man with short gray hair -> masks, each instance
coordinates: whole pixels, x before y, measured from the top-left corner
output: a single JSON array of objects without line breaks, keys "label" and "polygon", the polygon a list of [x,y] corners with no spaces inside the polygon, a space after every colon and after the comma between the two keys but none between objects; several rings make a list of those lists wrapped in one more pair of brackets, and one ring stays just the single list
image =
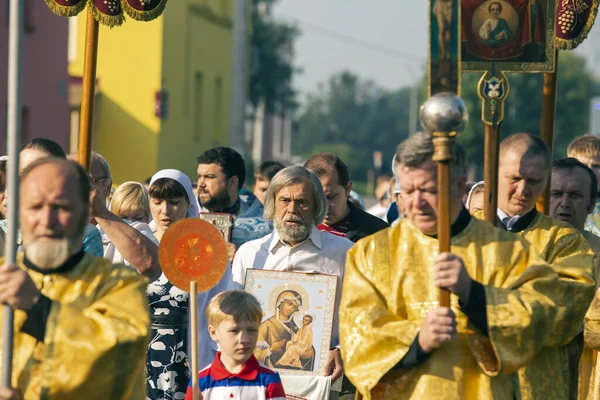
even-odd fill
[{"label": "man with short gray hair", "polygon": [[[234,259],[232,270],[234,283],[244,285],[246,270],[250,268],[268,270],[308,272],[339,275],[338,288],[343,278],[346,254],[353,244],[350,240],[319,230],[316,226],[326,217],[328,204],[319,179],[314,173],[302,166],[292,166],[283,169],[273,178],[265,196],[264,216],[274,222],[274,230],[271,234],[260,239],[247,242],[240,247]],[[325,373],[332,376],[332,382],[340,377],[343,371],[339,348],[334,348],[329,354]],[[337,330],[337,312],[334,323],[334,335],[332,345],[338,345]],[[281,350],[272,342],[270,352],[276,352]],[[269,341],[262,338],[259,330],[259,341]],[[292,338],[289,333],[288,341]]]}]

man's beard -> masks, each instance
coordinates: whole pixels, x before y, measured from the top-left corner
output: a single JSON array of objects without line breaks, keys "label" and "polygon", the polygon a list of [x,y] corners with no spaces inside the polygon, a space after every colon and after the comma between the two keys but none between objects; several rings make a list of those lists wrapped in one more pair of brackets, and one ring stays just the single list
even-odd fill
[{"label": "man's beard", "polygon": [[203,193],[210,195],[209,199],[203,202],[201,199],[200,192],[198,194],[198,200],[201,206],[207,209],[212,212],[217,211],[223,211],[231,204],[231,199],[226,189],[222,194],[216,193],[215,195],[211,195],[207,192]]},{"label": "man's beard", "polygon": [[[285,243],[300,243],[306,240],[310,235],[312,228],[314,225],[314,221],[304,221],[298,217],[293,216],[283,220],[276,218],[274,221],[274,226],[281,239]],[[285,221],[297,222],[297,225],[286,225]]]},{"label": "man's beard", "polygon": [[[29,242],[24,239],[23,244],[25,255],[33,264],[42,269],[50,269],[59,267],[67,261],[76,247],[78,243],[81,243],[81,236],[76,238],[67,236],[58,238],[50,238],[37,235]],[[52,232],[42,233],[43,234],[52,234]]]}]

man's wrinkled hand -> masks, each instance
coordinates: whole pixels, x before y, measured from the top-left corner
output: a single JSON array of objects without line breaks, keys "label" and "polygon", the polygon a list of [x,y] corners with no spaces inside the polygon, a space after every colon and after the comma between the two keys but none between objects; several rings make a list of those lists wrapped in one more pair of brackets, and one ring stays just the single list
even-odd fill
[{"label": "man's wrinkled hand", "polygon": [[339,348],[335,348],[328,352],[327,360],[325,368],[324,376],[331,376],[332,383],[336,380],[341,377],[344,371],[342,358],[341,357],[341,353]]},{"label": "man's wrinkled hand", "polygon": [[434,283],[436,287],[446,289],[459,297],[462,302],[467,303],[470,293],[472,283],[472,279],[469,275],[461,258],[451,253],[446,252],[441,254],[435,259],[434,272]]},{"label": "man's wrinkled hand", "polygon": [[418,343],[423,351],[427,353],[431,353],[435,349],[439,348],[443,344],[452,341],[456,334],[456,321],[454,312],[450,308],[444,307],[437,307],[431,310],[430,310],[423,322],[418,336]]},{"label": "man's wrinkled hand", "polygon": [[28,273],[15,265],[6,263],[0,266],[0,304],[7,304],[12,308],[27,311],[34,305],[35,300],[39,297],[40,293]]}]

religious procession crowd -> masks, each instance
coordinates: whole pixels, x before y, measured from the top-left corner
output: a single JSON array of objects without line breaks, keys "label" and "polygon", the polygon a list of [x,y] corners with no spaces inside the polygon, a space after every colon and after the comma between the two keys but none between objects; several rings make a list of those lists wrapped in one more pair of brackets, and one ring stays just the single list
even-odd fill
[{"label": "religious procession crowd", "polygon": [[[193,399],[192,373],[198,376],[200,399],[270,399],[301,398],[293,382],[275,371],[282,367],[300,368],[316,360],[311,348],[313,315],[305,314],[298,325],[292,317],[302,307],[303,297],[295,290],[283,290],[276,298],[276,315],[264,321],[260,301],[243,290],[247,269],[329,274],[339,276],[330,347],[322,378],[311,380],[313,398],[414,399],[600,399],[600,372],[595,371],[600,343],[600,297],[595,297],[600,236],[600,138],[588,134],[575,139],[567,149],[568,158],[553,161],[549,149],[537,135],[511,134],[500,145],[497,197],[497,227],[483,220],[484,182],[467,182],[465,152],[456,144],[450,178],[451,252],[438,254],[437,172],[431,133],[419,132],[400,143],[394,156],[392,179],[378,179],[377,204],[366,213],[363,201],[352,192],[352,182],[344,161],[332,153],[316,153],[302,165],[285,166],[277,162],[265,161],[254,172],[253,193],[245,189],[246,166],[241,155],[231,148],[219,147],[204,151],[197,159],[197,185],[178,169],[159,170],[147,183],[124,182],[114,190],[109,165],[100,154],[92,153],[89,174],[54,141],[38,137],[24,146],[20,154],[18,258],[16,264],[4,263],[0,268],[0,303],[14,309],[12,387],[0,387],[0,399]],[[190,342],[189,293],[173,285],[161,270],[157,244],[175,221],[196,217],[204,211],[231,214],[233,223],[227,248],[228,266],[219,284],[198,295],[198,371],[190,371]],[[6,219],[6,157],[0,161],[0,211]],[[551,175],[550,216],[535,209]],[[451,292],[451,307],[440,307],[437,301],[439,288]],[[341,389],[331,390],[331,383],[342,379]],[[0,233],[7,231],[3,218]]]}]

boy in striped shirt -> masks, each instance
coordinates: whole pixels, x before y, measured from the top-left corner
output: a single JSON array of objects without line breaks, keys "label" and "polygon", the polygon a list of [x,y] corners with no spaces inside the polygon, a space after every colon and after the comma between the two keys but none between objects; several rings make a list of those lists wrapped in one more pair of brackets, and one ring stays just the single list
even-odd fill
[{"label": "boy in striped shirt", "polygon": [[[263,314],[262,309],[257,299],[250,294],[243,291],[224,291],[212,299],[206,309],[208,328],[211,338],[218,343],[221,351],[217,353],[213,363],[198,373],[200,398],[204,400],[235,400],[242,399],[265,400],[285,400],[286,396],[278,373],[260,364],[253,355],[257,340],[258,330]],[[190,380],[185,399],[189,400],[193,399],[192,381]]]}]

